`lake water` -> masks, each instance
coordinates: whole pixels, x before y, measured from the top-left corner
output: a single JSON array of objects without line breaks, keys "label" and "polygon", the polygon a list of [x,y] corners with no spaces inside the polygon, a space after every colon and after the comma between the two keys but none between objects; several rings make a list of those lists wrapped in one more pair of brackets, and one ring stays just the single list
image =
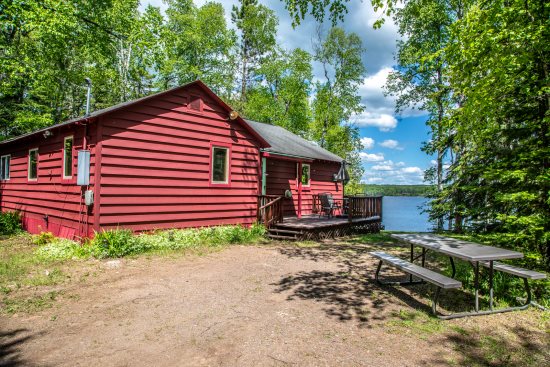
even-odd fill
[{"label": "lake water", "polygon": [[401,231],[405,231],[426,232],[431,230],[432,225],[428,220],[428,213],[421,213],[422,209],[420,208],[426,203],[428,199],[424,197],[383,196],[383,222],[386,230]]}]

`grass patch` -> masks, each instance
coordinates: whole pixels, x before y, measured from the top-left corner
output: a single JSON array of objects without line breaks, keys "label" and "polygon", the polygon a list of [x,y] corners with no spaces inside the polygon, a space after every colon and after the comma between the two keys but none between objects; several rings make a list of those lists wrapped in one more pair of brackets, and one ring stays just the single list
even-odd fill
[{"label": "grass patch", "polygon": [[5,297],[3,301],[3,311],[8,314],[23,313],[28,313],[37,312],[46,309],[51,308],[55,302],[60,293],[56,291],[51,291],[47,293],[42,295],[25,298],[9,298]]},{"label": "grass patch", "polygon": [[392,232],[381,231],[380,233],[363,234],[354,237],[352,241],[354,243],[367,243],[375,245],[395,245],[398,241],[390,236]]},{"label": "grass patch", "polygon": [[67,277],[60,269],[56,268],[52,270],[46,270],[43,272],[30,277],[24,280],[24,284],[28,285],[32,287],[47,286],[51,286],[59,284],[63,282]]},{"label": "grass patch", "polygon": [[224,226],[157,231],[153,233],[133,235],[131,231],[123,229],[104,231],[98,233],[90,243],[90,254],[98,258],[114,258],[151,252],[156,252],[190,250],[198,251],[219,248],[233,244],[246,244],[260,241],[265,233],[265,228],[260,225],[253,225],[249,228],[238,225],[233,226]]},{"label": "grass patch", "polygon": [[424,313],[419,311],[401,309],[401,310],[391,312],[394,319],[387,322],[386,325],[395,330],[410,330],[417,334],[419,334],[424,337],[430,335],[443,332],[448,330],[448,324],[434,317],[431,317]]}]

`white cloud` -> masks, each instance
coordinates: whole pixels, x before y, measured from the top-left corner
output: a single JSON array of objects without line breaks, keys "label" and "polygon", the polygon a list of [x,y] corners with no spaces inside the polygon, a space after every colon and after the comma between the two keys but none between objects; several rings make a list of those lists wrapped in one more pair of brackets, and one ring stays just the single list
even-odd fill
[{"label": "white cloud", "polygon": [[399,162],[395,163],[391,160],[387,160],[379,163],[376,163],[371,166],[365,165],[365,172],[362,178],[362,182],[369,183],[392,184],[424,184],[424,174],[421,168],[414,166],[406,166],[404,162]]},{"label": "white cloud", "polygon": [[401,168],[400,172],[407,173],[422,174],[423,172],[424,171],[420,168],[415,166],[416,167],[407,167]]},{"label": "white cloud", "polygon": [[403,147],[400,146],[398,140],[388,139],[378,144],[380,145],[380,146],[391,149],[403,150]]},{"label": "white cloud", "polygon": [[379,171],[390,171],[394,169],[391,165],[385,165],[381,164],[383,165],[375,165],[371,167],[372,170]]},{"label": "white cloud", "polygon": [[364,137],[360,139],[361,143],[366,151],[373,148],[375,143],[374,139],[373,139],[369,137]]},{"label": "white cloud", "polygon": [[379,177],[368,177],[364,179],[363,182],[370,183],[378,183],[383,181],[383,178]]},{"label": "white cloud", "polygon": [[397,121],[392,115],[367,112],[364,112],[359,115],[356,115],[353,121],[355,124],[361,127],[368,127],[366,126],[377,127],[381,131],[387,132],[392,130],[397,127]]},{"label": "white cloud", "polygon": [[379,162],[384,161],[384,155],[381,153],[373,153],[371,154],[363,152],[360,152],[359,155],[362,160],[366,162]]}]

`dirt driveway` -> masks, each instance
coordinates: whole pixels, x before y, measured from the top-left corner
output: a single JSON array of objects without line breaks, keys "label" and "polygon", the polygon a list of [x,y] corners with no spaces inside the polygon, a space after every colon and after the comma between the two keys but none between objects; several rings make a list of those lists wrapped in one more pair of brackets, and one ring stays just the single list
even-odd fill
[{"label": "dirt driveway", "polygon": [[53,308],[31,315],[1,316],[0,365],[75,366],[375,366],[498,365],[519,366],[526,362],[541,366],[550,360],[547,324],[541,326],[540,313],[534,311],[442,322],[425,316],[426,305],[418,302],[405,291],[377,287],[372,280],[374,263],[366,253],[369,247],[349,243],[340,246],[302,247],[288,245],[274,246],[234,246],[220,252],[202,256],[148,257],[121,260],[119,264],[111,262],[97,262],[98,274],[85,281],[72,283],[63,290],[63,297]]}]

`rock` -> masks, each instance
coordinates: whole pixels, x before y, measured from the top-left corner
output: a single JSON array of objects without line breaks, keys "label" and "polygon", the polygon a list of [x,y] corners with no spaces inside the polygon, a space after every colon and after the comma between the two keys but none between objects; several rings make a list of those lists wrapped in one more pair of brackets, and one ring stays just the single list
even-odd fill
[{"label": "rock", "polygon": [[120,268],[122,264],[121,260],[115,259],[117,260],[110,260],[105,262],[105,267],[111,269],[115,269]]}]

